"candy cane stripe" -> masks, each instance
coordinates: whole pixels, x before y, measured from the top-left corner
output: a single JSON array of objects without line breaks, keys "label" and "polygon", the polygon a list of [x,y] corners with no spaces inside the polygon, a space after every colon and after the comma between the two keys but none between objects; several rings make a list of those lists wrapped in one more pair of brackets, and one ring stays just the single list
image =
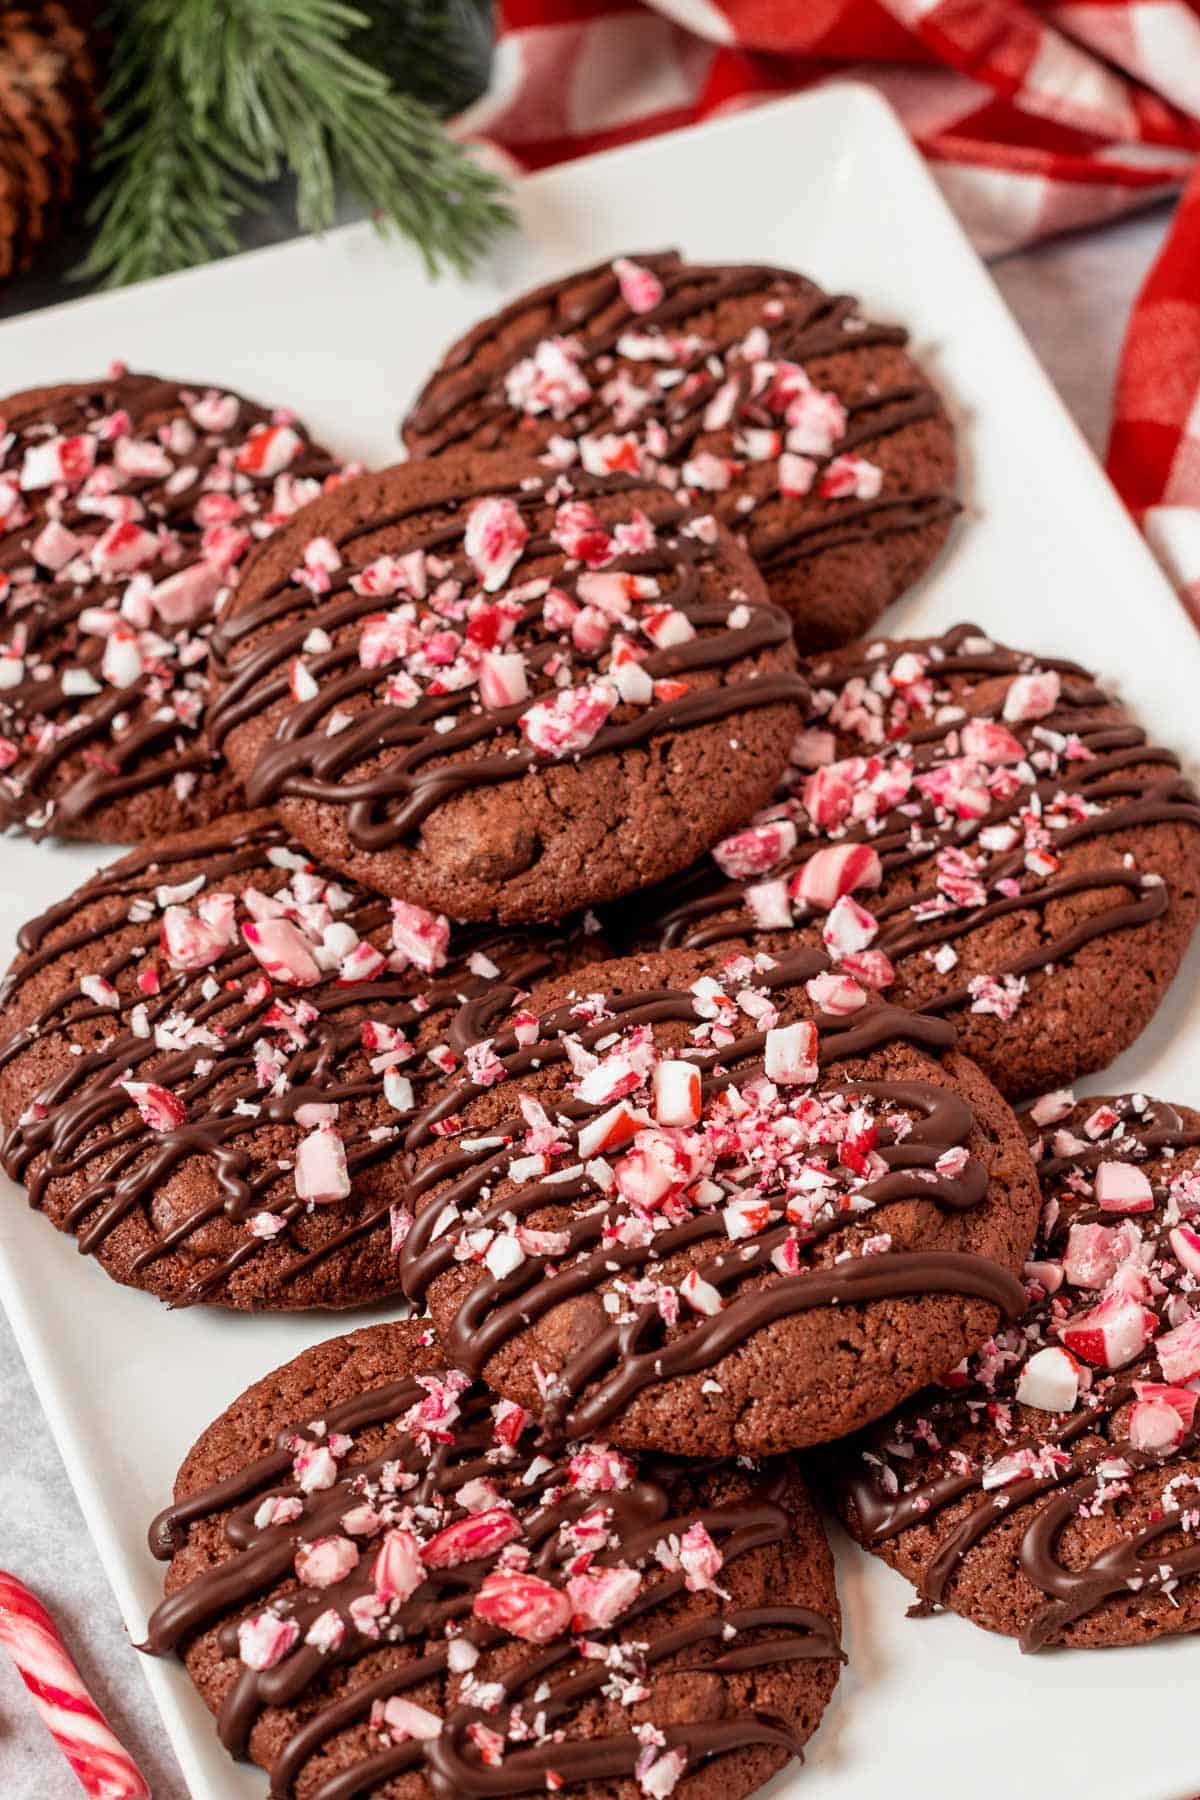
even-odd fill
[{"label": "candy cane stripe", "polygon": [[151,1800],[149,1787],[88,1692],[48,1612],[30,1591],[12,1575],[0,1570],[0,1640],[8,1652],[46,1726],[91,1800]]}]

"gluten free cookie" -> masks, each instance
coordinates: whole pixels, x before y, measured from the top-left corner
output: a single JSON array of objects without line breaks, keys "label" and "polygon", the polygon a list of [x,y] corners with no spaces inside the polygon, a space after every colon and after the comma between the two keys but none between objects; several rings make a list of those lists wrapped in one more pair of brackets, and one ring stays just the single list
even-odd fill
[{"label": "gluten free cookie", "polygon": [[599,1441],[552,1445],[538,1439],[528,1415],[442,1363],[415,1322],[364,1329],[309,1350],[250,1389],[200,1438],[177,1477],[174,1503],[151,1526],[151,1550],[169,1563],[166,1597],[149,1621],[147,1650],[179,1653],[231,1752],[270,1771],[272,1795],[319,1800],[376,1795],[414,1799],[577,1791],[591,1800],[740,1800],[796,1756],[819,1722],[837,1680],[839,1615],[829,1548],[800,1478],[788,1465],[691,1468],[666,1459],[635,1461]]},{"label": "gluten free cookie", "polygon": [[536,449],[549,461],[595,473],[618,469],[653,478],[707,505],[744,540],[776,599],[791,614],[800,649],[822,649],[857,636],[924,571],[943,546],[956,510],[953,430],[936,390],[906,351],[907,332],[866,318],[847,295],[830,295],[794,271],[759,265],[698,265],[673,251],[604,263],[527,294],[476,326],[449,349],[404,422],[403,435],[412,453],[428,457],[456,447]]},{"label": "gluten free cookie", "polygon": [[1147,1025],[1174,975],[1200,915],[1200,802],[1173,752],[1153,743],[1117,699],[1079,665],[1009,649],[966,624],[937,639],[869,642],[812,662],[815,705],[777,800],[686,875],[607,922],[615,939],[714,952],[734,938],[778,954],[797,943],[822,943],[843,972],[901,1005],[954,1020],[960,1045],[1007,1095],[1033,1094],[1109,1064]]},{"label": "gluten free cookie", "polygon": [[1016,1119],[977,1067],[953,1050],[953,1027],[881,1004],[842,1011],[845,984],[818,952],[777,960],[738,953],[715,975],[679,953],[608,963],[539,986],[517,1013],[466,1025],[476,1049],[466,1078],[452,1078],[407,1130],[415,1161],[401,1261],[404,1291],[427,1306],[447,1357],[568,1435],[602,1433],[625,1445],[698,1456],[772,1453],[841,1437],[954,1363],[1024,1304],[1018,1271],[1033,1239],[1038,1201],[1035,1173]]},{"label": "gluten free cookie", "polygon": [[641,886],[683,866],[736,822],[750,797],[765,803],[785,763],[807,688],[797,674],[787,615],[768,603],[753,565],[715,520],[640,479],[552,473],[516,456],[467,453],[360,477],[313,505],[257,557],[223,618],[215,641],[221,685],[210,728],[256,804],[275,805],[290,830],[332,865],[383,891],[465,919],[548,920]]},{"label": "gluten free cookie", "polygon": [[1024,1650],[1137,1644],[1200,1627],[1200,1451],[1195,1418],[1200,1362],[1200,1113],[1135,1095],[1079,1100],[1062,1091],[1039,1100],[1025,1117],[1035,1143],[1045,1201],[1039,1244],[1026,1270],[1027,1311],[942,1382],[842,1454],[838,1488],[851,1533],[915,1584],[920,1615],[944,1606],[989,1629],[1019,1637]]},{"label": "gluten free cookie", "polygon": [[448,920],[404,902],[393,903],[335,877],[264,815],[225,820],[122,859],[21,931],[19,955],[2,990],[6,1037],[0,1045],[0,1114],[5,1124],[2,1165],[42,1213],[117,1279],[179,1305],[203,1301],[248,1310],[351,1305],[397,1290],[394,1203],[401,1191],[402,1132],[426,1084],[443,1082],[469,1051],[454,1026],[463,1005],[495,990],[506,1009],[516,988],[555,966],[554,934],[450,931]]},{"label": "gluten free cookie", "polygon": [[0,450],[0,822],[46,833],[111,842],[150,840],[244,807],[235,778],[213,755],[205,735],[209,638],[217,605],[251,550],[291,513],[335,478],[335,466],[289,411],[273,410],[225,391],[117,368],[101,380],[25,391],[0,403],[4,434]]}]

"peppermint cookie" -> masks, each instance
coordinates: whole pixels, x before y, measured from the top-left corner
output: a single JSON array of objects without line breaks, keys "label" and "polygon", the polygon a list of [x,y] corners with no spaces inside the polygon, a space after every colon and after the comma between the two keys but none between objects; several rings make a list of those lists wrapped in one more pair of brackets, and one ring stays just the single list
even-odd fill
[{"label": "peppermint cookie", "polygon": [[920,1615],[945,1606],[987,1628],[1019,1637],[1024,1649],[1126,1645],[1200,1629],[1200,1441],[1196,1426],[1200,1339],[1200,1114],[1135,1095],[1078,1101],[1064,1090],[1039,1100],[1029,1112],[1045,1198],[1041,1239],[1026,1272],[1028,1311],[933,1389],[856,1445],[841,1467],[845,1516],[854,1535],[917,1585]]},{"label": "peppermint cookie", "polygon": [[778,954],[799,941],[823,944],[842,969],[899,1004],[954,1019],[960,1045],[1006,1094],[1031,1094],[1109,1064],[1147,1025],[1178,967],[1200,914],[1200,802],[1172,752],[1152,744],[1122,706],[1078,665],[1005,649],[969,625],[939,638],[861,644],[811,665],[816,704],[777,800],[684,876],[606,923],[614,939],[698,950],[740,938]]},{"label": "peppermint cookie", "polygon": [[954,435],[940,398],[906,350],[906,331],[866,319],[850,297],[829,295],[795,271],[759,266],[700,265],[668,252],[598,265],[528,294],[478,325],[449,350],[404,423],[403,437],[415,455],[435,455],[455,446],[538,448],[548,461],[597,473],[626,469],[692,495],[742,536],[773,594],[792,616],[800,649],[820,649],[855,637],[920,576],[941,550],[956,511]]},{"label": "peppermint cookie", "polygon": [[335,466],[292,417],[225,392],[116,368],[100,381],[29,390],[0,403],[0,819],[0,824],[24,823],[31,831],[110,842],[150,840],[244,806],[236,781],[212,754],[203,728],[208,686],[208,643],[216,606],[252,547],[333,478]]},{"label": "peppermint cookie", "polygon": [[784,612],[768,604],[754,567],[716,522],[643,480],[551,474],[513,456],[468,453],[363,476],[309,508],[254,561],[215,638],[223,685],[210,727],[257,805],[275,804],[290,830],[336,867],[381,890],[466,919],[546,920],[634,889],[683,866],[736,822],[749,795],[765,803],[784,765],[805,696]]},{"label": "peppermint cookie", "polygon": [[378,1324],[311,1349],[253,1386],[198,1441],[176,1479],[175,1502],[150,1528],[151,1550],[171,1564],[145,1649],[180,1653],[229,1750],[269,1770],[272,1796],[325,1800],[374,1795],[416,1800],[578,1791],[589,1800],[739,1800],[802,1752],[830,1697],[840,1668],[839,1615],[829,1547],[801,1480],[789,1466],[693,1469],[665,1459],[637,1463],[601,1442],[550,1445],[537,1438],[528,1415],[439,1363],[419,1325]]},{"label": "peppermint cookie", "polygon": [[678,954],[610,963],[542,985],[516,1014],[465,1027],[477,1040],[467,1078],[452,1080],[406,1134],[416,1159],[409,1204],[415,1216],[401,1253],[403,1289],[427,1305],[447,1357],[570,1436],[603,1432],[622,1444],[698,1456],[773,1453],[843,1436],[966,1354],[1024,1303],[1019,1271],[1037,1223],[1037,1181],[1018,1123],[990,1084],[952,1045],[951,1026],[866,1001],[812,953],[777,961],[736,955],[717,979]]},{"label": "peppermint cookie", "polygon": [[492,991],[505,1009],[517,987],[554,966],[553,941],[493,931],[451,936],[446,918],[351,887],[314,861],[275,824],[263,816],[226,820],[122,859],[25,929],[2,996],[7,1036],[0,1046],[0,1113],[7,1128],[2,1164],[50,1221],[96,1257],[111,1276],[178,1305],[204,1301],[248,1310],[350,1305],[396,1290],[392,1204],[400,1190],[401,1131],[427,1084],[459,1066],[464,1048],[453,1028],[461,1006]]}]

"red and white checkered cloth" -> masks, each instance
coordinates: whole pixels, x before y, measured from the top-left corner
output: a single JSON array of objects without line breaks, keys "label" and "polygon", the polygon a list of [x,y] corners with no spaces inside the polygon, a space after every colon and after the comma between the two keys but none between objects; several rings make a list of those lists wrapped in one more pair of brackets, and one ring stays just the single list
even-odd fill
[{"label": "red and white checkered cloth", "polygon": [[1100,223],[1186,189],[1164,247],[1135,305],[1122,354],[1108,462],[1110,473],[1200,621],[1200,0],[635,0],[499,0],[492,87],[461,123],[533,169],[847,75],[871,82],[893,102],[981,253],[991,256],[1061,231]]}]

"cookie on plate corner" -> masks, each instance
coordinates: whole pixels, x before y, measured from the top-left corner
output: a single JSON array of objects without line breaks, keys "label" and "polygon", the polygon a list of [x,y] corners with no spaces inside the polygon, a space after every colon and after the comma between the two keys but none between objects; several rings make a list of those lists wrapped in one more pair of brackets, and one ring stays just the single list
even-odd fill
[{"label": "cookie on plate corner", "polygon": [[592,1800],[735,1800],[753,1793],[800,1751],[817,1726],[840,1672],[839,1613],[829,1546],[799,1475],[789,1465],[696,1467],[665,1458],[636,1461],[599,1442],[546,1444],[524,1413],[446,1366],[417,1322],[378,1325],[312,1348],[250,1388],[199,1439],[176,1478],[174,1503],[152,1525],[151,1550],[171,1565],[143,1647],[159,1655],[177,1649],[230,1751],[269,1770],[272,1794],[331,1800],[343,1795],[405,1795],[405,1799],[582,1791]]},{"label": "cookie on plate corner", "polygon": [[1135,1645],[1200,1627],[1200,1436],[1195,1428],[1200,1345],[1200,1113],[1136,1095],[1079,1099],[1066,1089],[1043,1097],[1024,1116],[1037,1153],[1045,1203],[1039,1240],[1026,1271],[1027,1309],[943,1382],[836,1454],[834,1489],[851,1534],[915,1584],[920,1615],[945,1607],[988,1629],[1018,1637],[1024,1650]]}]

